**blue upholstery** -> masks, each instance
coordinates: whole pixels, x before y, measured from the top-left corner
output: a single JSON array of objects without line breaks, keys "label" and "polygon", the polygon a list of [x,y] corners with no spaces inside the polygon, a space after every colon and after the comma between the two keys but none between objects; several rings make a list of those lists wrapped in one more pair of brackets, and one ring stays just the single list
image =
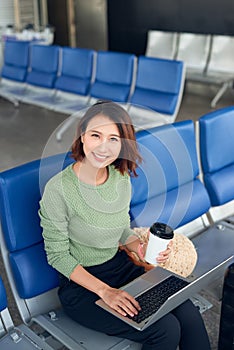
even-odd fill
[{"label": "blue upholstery", "polygon": [[132,222],[132,226],[150,226],[153,222],[158,221],[166,222],[171,225],[174,229],[187,223],[206,213],[210,206],[209,198],[205,188],[197,178],[199,171],[196,152],[194,126],[192,121],[184,121],[155,128],[137,133],[137,140],[144,160],[138,169],[138,178],[132,178],[133,192],[130,211]]},{"label": "blue upholstery", "polygon": [[15,80],[13,81],[23,82],[25,81],[28,67],[29,57],[29,41],[6,41],[4,51],[4,63],[2,69],[1,76],[6,79]]},{"label": "blue upholstery", "polygon": [[0,312],[7,308],[7,299],[6,292],[1,276],[0,278]]},{"label": "blue upholstery", "polygon": [[227,107],[207,114],[200,118],[199,122],[200,136],[200,147],[202,168],[204,175],[204,182],[210,196],[212,206],[222,205],[234,199],[234,106],[230,107]]},{"label": "blue upholstery", "polygon": [[27,76],[26,80],[29,84],[41,87],[48,88],[53,88],[55,80],[57,75],[59,60],[59,47],[55,45],[50,46],[36,45],[31,45],[31,63],[30,67],[31,69]]},{"label": "blue upholstery", "polygon": [[135,89],[133,94],[130,99],[130,102],[135,105],[149,108],[153,110],[164,114],[173,115],[177,106],[178,97],[180,93],[183,75],[183,63],[180,61],[169,60],[144,56],[140,56],[138,60],[138,68]]},{"label": "blue upholstery", "polygon": [[60,76],[57,79],[55,83],[55,89],[83,95],[87,95],[89,91],[91,81],[93,64],[94,54],[94,50],[88,49],[76,48],[72,48],[66,47],[62,49],[62,67]]},{"label": "blue upholstery", "polygon": [[[53,156],[41,161],[37,160],[0,173],[0,211],[2,226],[6,243],[9,253],[9,257],[18,292],[21,298],[30,298],[58,286],[58,279],[57,272],[47,264],[40,227],[38,214],[39,202],[44,185],[50,177],[72,162],[72,159],[63,154],[59,155]],[[40,283],[37,282],[40,278]]]},{"label": "blue upholstery", "polygon": [[95,81],[91,88],[90,95],[95,98],[106,99],[112,100],[118,102],[127,102],[129,97],[132,80],[133,76],[135,56],[132,54],[114,52],[106,51],[108,52],[100,51],[97,54],[97,63]]}]

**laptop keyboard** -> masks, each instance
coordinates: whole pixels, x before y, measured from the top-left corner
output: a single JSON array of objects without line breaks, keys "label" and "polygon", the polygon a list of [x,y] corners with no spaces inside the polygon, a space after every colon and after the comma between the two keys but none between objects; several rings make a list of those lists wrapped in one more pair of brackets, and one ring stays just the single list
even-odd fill
[{"label": "laptop keyboard", "polygon": [[156,312],[164,303],[169,297],[189,284],[190,283],[173,275],[172,275],[154,287],[153,287],[140,295],[136,299],[139,303],[141,307],[141,311],[137,312],[139,313],[133,317],[127,316],[139,324],[141,322]]}]

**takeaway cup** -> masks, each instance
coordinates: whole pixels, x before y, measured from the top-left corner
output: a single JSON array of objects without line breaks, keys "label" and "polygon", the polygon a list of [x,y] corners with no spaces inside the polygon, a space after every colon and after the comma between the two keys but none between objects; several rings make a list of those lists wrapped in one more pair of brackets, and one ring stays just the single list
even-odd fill
[{"label": "takeaway cup", "polygon": [[156,265],[157,264],[156,259],[159,253],[167,249],[167,246],[171,239],[173,238],[174,234],[173,229],[169,226],[163,223],[156,222],[150,227],[149,232],[149,238],[146,252],[145,257],[145,259],[148,263]]}]

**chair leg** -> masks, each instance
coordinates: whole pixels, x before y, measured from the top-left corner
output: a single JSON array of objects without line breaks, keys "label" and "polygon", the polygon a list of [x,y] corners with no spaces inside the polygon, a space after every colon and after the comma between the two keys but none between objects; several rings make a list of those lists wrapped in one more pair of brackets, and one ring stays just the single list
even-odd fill
[{"label": "chair leg", "polygon": [[230,81],[228,82],[223,83],[222,87],[220,88],[215,96],[212,100],[211,103],[211,107],[214,108],[215,108],[217,103],[222,96],[225,92],[229,86],[230,85]]},{"label": "chair leg", "polygon": [[6,94],[0,94],[0,96],[12,103],[13,103],[15,107],[18,107],[19,105],[19,101],[15,98],[12,96],[10,96]]}]

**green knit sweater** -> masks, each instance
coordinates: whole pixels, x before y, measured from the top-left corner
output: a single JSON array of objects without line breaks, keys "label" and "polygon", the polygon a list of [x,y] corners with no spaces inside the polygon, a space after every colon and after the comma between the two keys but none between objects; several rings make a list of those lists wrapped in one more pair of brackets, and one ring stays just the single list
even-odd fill
[{"label": "green knit sweater", "polygon": [[119,242],[124,243],[129,236],[135,234],[130,228],[129,206],[131,195],[131,190],[130,179],[127,174],[123,176],[113,166],[109,166],[109,175],[108,179],[104,184],[96,186],[89,185],[79,181],[73,170],[72,164],[64,170],[53,177],[47,184],[42,198],[40,202],[40,208],[39,212],[47,256],[48,262],[57,270],[68,278],[77,265],[90,266],[100,264],[112,258],[117,253]]}]

